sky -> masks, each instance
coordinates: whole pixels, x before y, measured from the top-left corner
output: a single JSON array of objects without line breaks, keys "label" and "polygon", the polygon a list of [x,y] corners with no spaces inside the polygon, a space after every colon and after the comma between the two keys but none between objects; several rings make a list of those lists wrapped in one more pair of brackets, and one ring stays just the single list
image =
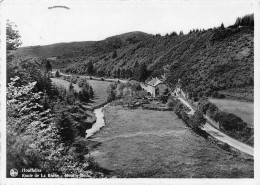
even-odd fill
[{"label": "sky", "polygon": [[[131,0],[88,0],[90,1],[74,0],[69,1],[63,0],[49,0],[22,1],[6,0],[3,4],[5,18],[16,24],[21,36],[22,46],[44,45],[62,42],[85,41],[95,41],[104,39],[111,36],[133,31],[141,31],[152,34],[160,33],[162,36],[173,31],[180,32],[188,33],[190,29],[206,29],[220,26],[222,22],[227,26],[233,24],[237,18],[254,12],[254,3],[250,0],[231,0],[227,1],[221,0],[205,0],[201,1],[195,0],[174,0],[170,1],[162,0]],[[65,6],[70,8],[69,10],[64,8],[57,8],[47,9],[54,6]]]}]

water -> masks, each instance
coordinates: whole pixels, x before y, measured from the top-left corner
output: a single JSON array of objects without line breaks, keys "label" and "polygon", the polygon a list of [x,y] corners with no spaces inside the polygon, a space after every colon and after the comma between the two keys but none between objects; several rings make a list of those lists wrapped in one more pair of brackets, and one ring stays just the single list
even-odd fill
[{"label": "water", "polygon": [[88,138],[93,135],[98,131],[104,126],[105,126],[104,115],[103,111],[103,107],[96,109],[94,111],[96,117],[96,121],[93,125],[91,129],[86,130],[86,138]]}]

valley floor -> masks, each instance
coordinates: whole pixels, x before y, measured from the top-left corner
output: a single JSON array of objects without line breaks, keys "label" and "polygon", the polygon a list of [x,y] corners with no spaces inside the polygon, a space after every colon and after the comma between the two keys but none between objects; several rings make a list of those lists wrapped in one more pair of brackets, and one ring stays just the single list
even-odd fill
[{"label": "valley floor", "polygon": [[104,109],[106,126],[98,133],[92,137],[92,141],[97,146],[93,146],[91,154],[100,166],[112,171],[113,175],[120,177],[126,177],[139,178],[143,177],[184,178],[251,178],[254,176],[254,163],[251,159],[247,161],[243,159],[234,157],[217,146],[210,143],[202,137],[197,135],[192,131],[171,111],[157,111],[137,109],[133,110],[126,110],[119,106],[109,106]]},{"label": "valley floor", "polygon": [[217,106],[220,110],[235,114],[236,115],[240,117],[251,126],[254,127],[254,103],[250,102],[243,102],[236,100],[219,99],[215,99],[211,98],[209,100]]}]

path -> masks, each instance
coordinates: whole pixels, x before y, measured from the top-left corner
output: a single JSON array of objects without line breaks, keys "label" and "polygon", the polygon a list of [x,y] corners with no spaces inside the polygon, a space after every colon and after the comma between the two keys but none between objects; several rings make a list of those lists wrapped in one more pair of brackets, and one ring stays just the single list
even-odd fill
[{"label": "path", "polygon": [[[125,83],[129,80],[114,78],[116,79],[108,78],[104,78],[103,77],[104,81],[113,82],[118,82],[118,80],[121,82]],[[101,77],[97,77],[84,75],[78,75],[74,74],[77,76],[84,78],[95,80],[102,81],[101,79],[102,79]],[[73,76],[73,74],[67,74],[60,72],[59,71],[60,75],[67,76]],[[56,71],[52,71],[52,72],[54,75]]]},{"label": "path", "polygon": [[[213,127],[210,123],[210,119],[207,119],[208,118],[204,116],[207,120],[205,125],[204,125],[203,129],[215,138],[221,141],[226,143],[235,148],[252,156],[254,156],[254,151],[253,147],[252,147],[234,139],[230,137]],[[194,112],[190,112],[188,113],[193,115],[195,111],[194,110],[190,105],[190,104],[183,99],[179,97],[177,98]]]}]

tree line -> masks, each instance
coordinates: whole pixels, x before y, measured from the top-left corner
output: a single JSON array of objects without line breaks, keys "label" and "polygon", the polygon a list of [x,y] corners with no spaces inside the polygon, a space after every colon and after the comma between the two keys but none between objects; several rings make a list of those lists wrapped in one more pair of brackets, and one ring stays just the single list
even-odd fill
[{"label": "tree line", "polygon": [[[12,24],[7,24],[7,30],[9,30],[7,37],[7,55],[9,55],[7,62],[7,119],[6,117],[7,151],[7,177],[11,168],[15,168],[20,171],[23,168],[38,168],[47,173],[56,173],[60,175],[69,174],[81,175],[83,177],[104,177],[104,174],[94,161],[92,157],[85,157],[89,152],[87,145],[87,141],[85,138],[85,130],[91,128],[93,123],[86,121],[89,116],[88,111],[81,102],[88,101],[90,96],[89,91],[89,84],[82,82],[82,93],[76,93],[73,88],[67,89],[55,86],[52,82],[50,72],[52,68],[49,61],[36,58],[15,58],[10,51],[16,49],[19,45],[12,42],[18,43],[20,37]],[[11,40],[16,37],[18,40]],[[11,34],[17,34],[15,37]],[[21,173],[17,175],[20,177]]]}]

